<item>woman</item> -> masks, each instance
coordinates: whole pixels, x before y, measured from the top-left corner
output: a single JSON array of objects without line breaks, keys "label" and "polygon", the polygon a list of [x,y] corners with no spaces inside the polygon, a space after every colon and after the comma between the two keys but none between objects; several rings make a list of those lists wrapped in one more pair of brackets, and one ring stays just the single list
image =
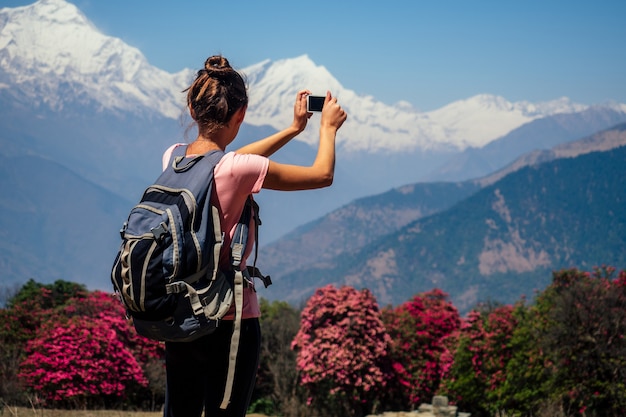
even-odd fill
[{"label": "woman", "polygon": [[[168,417],[187,417],[200,416],[204,407],[206,416],[245,416],[254,386],[258,366],[260,345],[259,306],[254,286],[245,287],[241,331],[234,381],[230,403],[224,411],[219,408],[224,394],[234,313],[229,313],[214,333],[192,342],[182,343],[166,343],[167,388],[164,415]],[[234,152],[227,152],[215,168],[212,201],[220,210],[220,224],[226,235],[223,246],[229,249],[233,233],[247,198],[263,188],[284,191],[314,189],[330,186],[333,181],[335,158],[335,141],[336,133],[348,116],[328,91],[321,116],[320,137],[317,155],[311,167],[276,163],[267,158],[304,130],[311,113],[306,112],[306,98],[311,92],[302,89],[297,95],[294,107],[294,121],[290,127],[269,137],[245,146]],[[198,137],[186,147],[187,157],[218,149],[224,150],[235,138],[244,119],[248,102],[246,87],[242,77],[223,56],[212,56],[206,60],[204,69],[199,71],[195,80],[187,90],[187,102],[191,117],[198,125]],[[242,270],[255,242],[253,234],[249,239],[242,263]],[[220,265],[226,269],[230,266],[229,251],[222,250]],[[166,151],[163,157],[164,168],[170,159],[173,149],[183,144],[175,144]],[[252,235],[256,227],[249,227]]]}]

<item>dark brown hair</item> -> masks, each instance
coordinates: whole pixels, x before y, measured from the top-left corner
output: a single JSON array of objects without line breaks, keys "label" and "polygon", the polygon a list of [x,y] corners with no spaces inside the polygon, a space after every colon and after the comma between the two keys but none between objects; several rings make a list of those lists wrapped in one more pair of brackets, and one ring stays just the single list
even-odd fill
[{"label": "dark brown hair", "polygon": [[234,113],[242,107],[247,105],[248,99],[245,82],[240,74],[231,67],[227,59],[219,55],[215,55],[208,58],[205,62],[204,68],[198,71],[196,78],[190,87],[186,89],[188,106],[191,111],[191,115],[198,125],[199,132],[210,132],[227,125]]}]

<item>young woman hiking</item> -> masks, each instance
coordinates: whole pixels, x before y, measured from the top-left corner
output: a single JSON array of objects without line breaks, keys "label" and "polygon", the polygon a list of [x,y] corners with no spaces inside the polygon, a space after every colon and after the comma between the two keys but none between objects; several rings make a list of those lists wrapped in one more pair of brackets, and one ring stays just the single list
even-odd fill
[{"label": "young woman hiking", "polygon": [[[335,158],[335,140],[337,131],[347,118],[346,113],[327,91],[320,124],[320,138],[316,157],[311,166],[281,164],[268,159],[271,155],[304,130],[311,115],[306,109],[308,90],[298,92],[294,107],[294,120],[290,127],[266,138],[242,147],[234,152],[227,152],[226,148],[233,142],[245,117],[248,101],[245,83],[241,75],[231,67],[227,59],[221,56],[213,56],[208,58],[187,91],[187,107],[198,128],[198,136],[186,149],[187,156],[203,154],[218,149],[226,152],[214,170],[214,193],[211,198],[220,211],[220,223],[225,235],[223,247],[229,249],[233,233],[248,197],[264,188],[285,191],[315,189],[330,186],[333,181]],[[166,342],[166,361],[167,383],[164,416],[169,417],[200,417],[204,409],[205,416],[244,417],[253,391],[259,359],[260,343],[259,306],[253,283],[249,283],[244,289],[240,340],[230,401],[225,410],[220,407],[224,394],[228,368],[231,336],[233,330],[234,308],[222,320],[216,331],[192,342],[176,343]],[[243,268],[253,248],[255,226],[251,225],[249,238],[242,262]],[[222,250],[219,264],[225,268],[230,267],[230,250]],[[174,144],[163,155],[164,168],[169,162],[174,148],[185,144]]]}]

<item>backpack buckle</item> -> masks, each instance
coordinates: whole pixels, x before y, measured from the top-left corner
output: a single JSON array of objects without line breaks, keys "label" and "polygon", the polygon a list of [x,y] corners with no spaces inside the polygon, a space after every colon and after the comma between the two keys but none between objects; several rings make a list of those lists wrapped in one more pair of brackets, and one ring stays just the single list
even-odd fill
[{"label": "backpack buckle", "polygon": [[155,240],[159,241],[160,242],[163,240],[164,236],[168,234],[169,232],[167,228],[167,225],[163,222],[161,222],[158,226],[153,228],[150,230],[154,236]]},{"label": "backpack buckle", "polygon": [[126,221],[125,221],[122,226],[122,227],[119,232],[122,239],[124,239],[124,236],[128,226],[128,222]]},{"label": "backpack buckle", "polygon": [[183,281],[177,281],[166,285],[166,293],[169,294],[176,294],[183,293],[187,291],[187,284]]}]

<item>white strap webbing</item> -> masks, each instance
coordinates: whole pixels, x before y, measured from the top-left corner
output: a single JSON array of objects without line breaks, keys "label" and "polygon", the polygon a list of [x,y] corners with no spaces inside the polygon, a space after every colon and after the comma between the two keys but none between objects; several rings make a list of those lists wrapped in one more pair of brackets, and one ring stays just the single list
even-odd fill
[{"label": "white strap webbing", "polygon": [[230,402],[234,380],[235,372],[235,368],[239,344],[241,329],[241,323],[243,300],[243,276],[242,271],[235,271],[234,284],[235,306],[235,314],[234,327],[231,339],[229,358],[229,362],[226,383],[224,396],[220,408],[225,410]]},{"label": "white strap webbing", "polygon": [[218,267],[223,240],[223,235],[221,229],[219,213],[218,209],[214,206],[211,206],[211,210],[213,221],[214,231],[213,229],[215,243],[213,249],[213,263],[214,263],[212,272],[211,281],[215,281],[217,275]]}]

